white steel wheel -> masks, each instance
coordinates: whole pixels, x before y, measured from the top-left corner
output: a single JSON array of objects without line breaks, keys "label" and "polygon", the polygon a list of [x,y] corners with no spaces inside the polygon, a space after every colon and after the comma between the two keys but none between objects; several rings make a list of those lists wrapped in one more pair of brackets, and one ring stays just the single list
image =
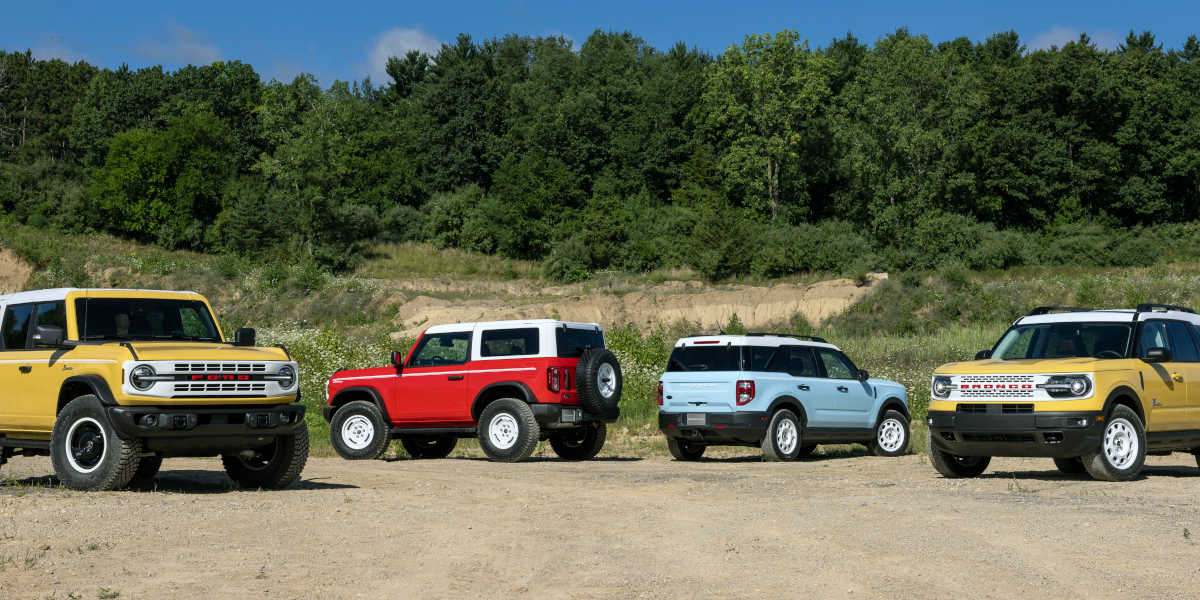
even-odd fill
[{"label": "white steel wheel", "polygon": [[612,364],[606,362],[601,364],[597,371],[597,389],[602,397],[606,399],[612,398],[616,391],[616,375]]},{"label": "white steel wheel", "polygon": [[877,432],[877,442],[880,447],[887,452],[897,452],[905,442],[905,425],[895,418],[887,418],[880,425]]},{"label": "white steel wheel", "polygon": [[510,449],[517,443],[519,435],[519,426],[515,417],[511,413],[503,412],[494,416],[489,423],[488,430],[488,434],[489,440],[494,447],[499,450],[506,450]]},{"label": "white steel wheel", "polygon": [[790,455],[796,450],[799,439],[798,432],[794,421],[787,419],[783,419],[778,422],[774,433],[776,444],[781,454]]},{"label": "white steel wheel", "polygon": [[107,453],[107,441],[104,427],[95,419],[91,417],[83,417],[71,424],[64,442],[65,456],[71,468],[80,473],[90,473],[98,469],[103,462]]},{"label": "white steel wheel", "polygon": [[341,435],[343,443],[349,448],[355,450],[361,450],[368,447],[374,439],[374,426],[366,416],[357,414],[350,417],[343,422],[341,429]]},{"label": "white steel wheel", "polygon": [[1110,465],[1117,469],[1127,469],[1136,461],[1139,450],[1139,442],[1137,433],[1130,422],[1122,418],[1116,418],[1109,422],[1104,432],[1103,449],[1105,458]]}]

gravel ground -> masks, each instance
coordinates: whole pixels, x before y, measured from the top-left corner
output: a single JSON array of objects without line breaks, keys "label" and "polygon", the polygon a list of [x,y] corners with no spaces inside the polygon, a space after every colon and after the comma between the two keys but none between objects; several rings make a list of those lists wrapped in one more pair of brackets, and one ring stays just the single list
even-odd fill
[{"label": "gravel ground", "polygon": [[236,490],[214,460],[167,460],[154,491],[78,493],[59,488],[45,458],[16,458],[0,471],[0,598],[363,598],[396,597],[541,598],[778,597],[861,598],[1016,598],[1048,595],[1069,598],[1195,598],[1200,595],[1199,472],[1191,455],[1151,457],[1143,479],[1118,485],[1058,474],[1049,459],[994,459],[990,472],[974,480],[946,480],[936,475],[923,455],[889,459],[866,456],[820,457],[787,465],[735,455],[688,464],[665,459],[605,457],[582,464],[543,459],[517,464],[497,464],[474,458],[353,462],[313,457],[295,489],[271,492]]}]

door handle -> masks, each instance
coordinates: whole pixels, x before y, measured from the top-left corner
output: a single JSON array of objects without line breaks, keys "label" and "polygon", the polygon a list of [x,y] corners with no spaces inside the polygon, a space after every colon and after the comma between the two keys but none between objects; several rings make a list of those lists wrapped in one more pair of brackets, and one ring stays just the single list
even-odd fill
[{"label": "door handle", "polygon": [[27,365],[23,365],[18,367],[20,372],[24,374],[27,374],[31,372],[32,368],[32,367]]},{"label": "door handle", "polygon": [[451,381],[456,381],[463,380],[463,376],[461,375],[449,375],[447,379]]},{"label": "door handle", "polygon": [[1178,373],[1173,373],[1172,375],[1172,379],[1177,382],[1182,382],[1184,379],[1182,375]]},{"label": "door handle", "polygon": [[837,389],[840,392],[848,392],[848,387],[844,386],[838,386]]},{"label": "door handle", "polygon": [[803,385],[803,384],[798,386],[798,389],[802,391],[809,391],[811,386],[807,385]]}]

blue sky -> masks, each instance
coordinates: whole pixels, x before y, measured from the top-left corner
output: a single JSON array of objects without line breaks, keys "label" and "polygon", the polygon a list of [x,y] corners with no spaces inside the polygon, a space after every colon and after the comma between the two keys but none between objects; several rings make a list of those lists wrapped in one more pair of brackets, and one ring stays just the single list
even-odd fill
[{"label": "blue sky", "polygon": [[1151,30],[1166,47],[1180,47],[1189,34],[1200,33],[1200,1],[1131,2],[1055,0],[992,2],[833,0],[813,2],[691,0],[670,2],[498,0],[490,2],[323,2],[308,0],[275,3],[252,0],[192,2],[10,2],[0,23],[0,49],[31,50],[41,58],[83,59],[104,67],[162,65],[171,68],[220,60],[241,60],[254,66],[265,78],[289,79],[299,72],[312,72],[324,85],[336,78],[353,81],[374,73],[377,84],[386,57],[412,48],[429,50],[465,31],[478,39],[513,33],[532,35],[563,35],[581,44],[594,29],[631,31],[661,49],[680,41],[717,54],[748,34],[794,29],[818,47],[849,31],[868,43],[902,26],[938,41],[964,36],[977,41],[999,31],[1016,30],[1029,48],[1060,45],[1086,31],[1100,46],[1115,47],[1130,30]]}]

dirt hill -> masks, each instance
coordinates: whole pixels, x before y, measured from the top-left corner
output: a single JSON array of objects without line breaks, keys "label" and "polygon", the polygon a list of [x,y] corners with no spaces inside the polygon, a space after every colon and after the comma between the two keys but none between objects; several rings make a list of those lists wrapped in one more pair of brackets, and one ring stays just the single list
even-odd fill
[{"label": "dirt hill", "polygon": [[31,267],[8,249],[0,248],[0,295],[20,291],[32,272]]}]

